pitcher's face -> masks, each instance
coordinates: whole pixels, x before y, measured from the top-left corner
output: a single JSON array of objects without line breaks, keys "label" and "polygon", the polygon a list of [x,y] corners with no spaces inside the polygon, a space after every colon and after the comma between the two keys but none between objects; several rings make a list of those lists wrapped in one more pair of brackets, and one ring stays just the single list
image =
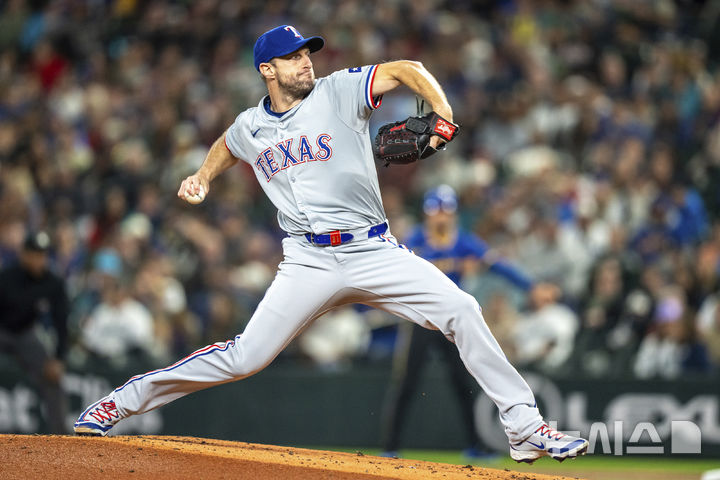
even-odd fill
[{"label": "pitcher's face", "polygon": [[307,96],[314,89],[315,77],[312,62],[310,59],[310,51],[308,47],[304,47],[285,56],[274,58],[270,63],[274,66],[275,76],[282,91],[295,99],[301,99]]}]

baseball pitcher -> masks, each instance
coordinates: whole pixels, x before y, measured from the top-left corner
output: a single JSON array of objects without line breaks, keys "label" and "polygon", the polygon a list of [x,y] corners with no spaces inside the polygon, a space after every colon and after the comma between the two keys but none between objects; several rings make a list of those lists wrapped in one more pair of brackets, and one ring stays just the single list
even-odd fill
[{"label": "baseball pitcher", "polygon": [[[304,37],[293,27],[285,24],[260,35],[254,47],[254,65],[266,83],[268,94],[254,107],[244,111],[210,149],[201,168],[181,184],[177,195],[191,203],[200,203],[210,192],[213,179],[239,161],[250,163],[260,184],[277,209],[279,226],[288,233],[282,244],[284,256],[275,278],[244,331],[233,339],[204,347],[172,365],[134,377],[85,409],[74,425],[76,434],[105,435],[119,420],[160,407],[187,394],[216,385],[241,380],[262,370],[313,320],[334,307],[354,302],[379,308],[427,328],[438,330],[457,347],[458,353],[470,373],[498,407],[510,444],[512,458],[529,463],[545,455],[561,460],[583,454],[589,442],[550,429],[539,414],[532,391],[504,355],[484,321],[478,303],[429,262],[411,253],[392,236],[382,205],[375,164],[375,155],[389,163],[407,163],[434,153],[457,134],[451,108],[438,82],[420,63],[405,60],[345,69],[316,80],[310,55],[325,46],[322,37]],[[383,129],[373,146],[368,133],[369,116],[381,105],[383,95],[403,83],[430,104],[434,111],[426,117],[413,117]]]}]

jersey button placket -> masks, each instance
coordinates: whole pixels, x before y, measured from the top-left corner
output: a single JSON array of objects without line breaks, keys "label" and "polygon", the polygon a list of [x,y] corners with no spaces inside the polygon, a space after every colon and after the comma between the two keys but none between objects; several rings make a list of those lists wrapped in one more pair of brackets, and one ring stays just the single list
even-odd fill
[{"label": "jersey button placket", "polygon": [[292,192],[295,199],[296,205],[300,213],[307,214],[306,211],[304,199],[303,195],[302,195],[300,187],[297,184],[296,186],[297,178],[294,174],[289,179],[290,184],[290,188]]}]

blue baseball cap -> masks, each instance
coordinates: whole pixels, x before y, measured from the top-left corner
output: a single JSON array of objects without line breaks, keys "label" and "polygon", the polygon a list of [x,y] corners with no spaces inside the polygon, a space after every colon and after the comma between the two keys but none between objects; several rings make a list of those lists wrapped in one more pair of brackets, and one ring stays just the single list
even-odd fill
[{"label": "blue baseball cap", "polygon": [[259,64],[268,62],[273,58],[286,55],[306,46],[309,48],[311,53],[320,50],[324,45],[324,40],[321,36],[316,36],[305,38],[292,26],[288,25],[281,25],[266,32],[259,37],[254,46],[254,63],[255,67],[259,72]]},{"label": "blue baseball cap", "polygon": [[449,213],[453,213],[457,210],[458,202],[457,195],[454,189],[448,185],[443,184],[426,192],[424,198],[423,209],[426,215],[433,215],[442,210]]}]

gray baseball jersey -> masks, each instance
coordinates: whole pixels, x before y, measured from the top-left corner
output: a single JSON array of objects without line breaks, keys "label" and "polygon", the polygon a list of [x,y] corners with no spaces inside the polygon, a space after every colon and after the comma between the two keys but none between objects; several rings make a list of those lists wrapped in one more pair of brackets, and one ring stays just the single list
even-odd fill
[{"label": "gray baseball jersey", "polygon": [[242,112],[227,131],[225,139],[228,148],[232,154],[253,166],[257,179],[277,209],[280,228],[292,234],[321,233],[337,230],[351,230],[381,223],[385,218],[368,130],[369,119],[372,111],[380,105],[381,99],[370,96],[377,65],[342,70],[317,80],[314,88],[304,100],[280,117],[269,111],[265,104],[267,96],[255,107]]}]

